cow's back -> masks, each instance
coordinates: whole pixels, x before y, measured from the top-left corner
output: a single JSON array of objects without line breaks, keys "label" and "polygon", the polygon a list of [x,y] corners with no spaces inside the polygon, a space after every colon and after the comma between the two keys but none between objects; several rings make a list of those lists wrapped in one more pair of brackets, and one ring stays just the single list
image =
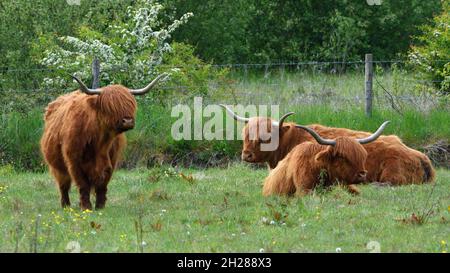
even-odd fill
[{"label": "cow's back", "polygon": [[44,131],[41,140],[41,150],[45,160],[49,164],[63,171],[65,170],[65,166],[61,151],[62,136],[62,132],[68,123],[72,122],[68,113],[73,104],[79,103],[79,101],[83,99],[83,94],[77,91],[64,95],[63,95],[47,105],[44,116],[45,125],[44,126]]},{"label": "cow's back", "polygon": [[263,189],[263,195],[268,196],[274,194],[291,195],[295,193],[301,194],[310,191],[315,185],[320,167],[316,166],[314,158],[316,154],[324,148],[322,145],[307,141],[296,146],[287,154],[285,158],[281,160],[275,168],[271,170],[267,178],[265,179]]},{"label": "cow's back", "polygon": [[[395,135],[382,135],[375,141],[363,146],[369,154],[366,162],[366,166],[369,172],[367,178],[370,181],[390,182],[393,184],[404,184],[429,182],[434,181],[435,173],[430,160],[426,155],[405,145],[399,137]],[[371,133],[362,131],[356,131],[344,128],[338,128],[328,127],[318,124],[307,125],[316,131],[320,135],[325,138],[334,139],[340,136],[347,136],[355,138],[363,138],[371,135]],[[393,180],[391,181],[381,181],[387,176],[386,180]]]}]

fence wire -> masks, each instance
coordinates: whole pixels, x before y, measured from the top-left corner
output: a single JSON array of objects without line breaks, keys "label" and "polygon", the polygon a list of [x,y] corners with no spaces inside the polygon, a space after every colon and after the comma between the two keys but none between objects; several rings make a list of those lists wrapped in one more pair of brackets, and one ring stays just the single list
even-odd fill
[{"label": "fence wire", "polygon": [[[216,102],[250,104],[277,104],[282,105],[321,104],[344,105],[364,105],[364,61],[316,61],[294,62],[274,62],[262,63],[212,64],[178,66],[160,65],[161,70],[182,69],[193,69],[207,66],[213,70],[228,69],[228,75],[226,80],[211,80],[202,85],[192,84],[188,85],[172,80],[158,86],[160,96],[167,104],[186,103],[196,95],[203,95],[208,103]],[[69,72],[63,69],[56,69],[35,67],[27,69],[15,68],[0,68],[0,104],[4,109],[8,107],[13,108],[23,100],[29,100],[31,105],[42,107],[59,95],[78,89],[78,85],[70,79]],[[374,89],[376,107],[391,107],[395,110],[394,104],[399,109],[405,106],[410,106],[426,111],[437,105],[439,99],[431,93],[441,81],[420,79],[403,68],[409,62],[405,60],[381,60],[373,61],[375,74]],[[133,67],[123,65],[101,70],[101,73],[108,73],[112,79],[117,75],[131,73]],[[435,62],[450,62],[450,60],[435,60]],[[394,69],[391,64],[400,64]],[[92,79],[84,79],[88,84]]]}]

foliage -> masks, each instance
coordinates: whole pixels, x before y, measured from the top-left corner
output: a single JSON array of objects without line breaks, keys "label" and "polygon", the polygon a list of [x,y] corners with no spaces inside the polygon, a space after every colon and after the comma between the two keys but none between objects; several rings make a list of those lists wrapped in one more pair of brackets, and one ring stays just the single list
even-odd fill
[{"label": "foliage", "polygon": [[366,34],[364,22],[359,22],[353,18],[344,16],[337,9],[334,15],[329,20],[329,24],[335,27],[330,32],[328,36],[328,40],[324,40],[322,48],[321,57],[322,59],[340,62],[345,62],[349,60],[358,58],[358,49],[367,47],[364,40]]},{"label": "foliage", "polygon": [[[346,55],[348,60],[359,59],[366,53],[372,52],[376,59],[391,59],[406,53],[412,41],[410,36],[420,34],[419,26],[427,23],[434,13],[440,12],[441,0],[383,0],[381,5],[368,5],[366,1],[330,1],[291,0],[285,1],[253,0],[198,1],[194,0],[160,0],[164,7],[160,13],[162,22],[168,25],[190,11],[196,15],[189,19],[189,24],[182,25],[172,35],[174,40],[195,46],[195,53],[205,60],[217,63],[231,63],[322,59],[330,57],[327,46],[339,36],[348,42],[351,36],[353,44],[348,52],[338,52]],[[81,6],[71,6],[64,0],[37,0],[32,2],[25,0],[2,0],[0,6],[0,67],[29,67],[34,64],[31,59],[33,42],[40,37],[48,35],[61,37],[78,35],[81,26],[86,26],[95,33],[111,34],[110,26],[115,22],[125,22],[129,15],[126,7],[132,6],[135,10],[142,6],[142,1],[127,0],[93,1],[81,1]],[[342,25],[336,27],[336,20]],[[349,33],[341,32],[348,28]]]},{"label": "foliage", "polygon": [[[64,70],[69,73],[78,72],[80,77],[85,79],[91,76],[91,63],[94,58],[98,58],[102,65],[101,81],[107,82],[115,81],[111,75],[116,70],[126,70],[127,73],[121,75],[120,82],[127,85],[142,85],[147,83],[149,78],[155,76],[158,72],[158,67],[162,62],[164,54],[172,50],[168,40],[172,32],[182,24],[186,23],[193,13],[187,13],[167,26],[162,26],[158,16],[163,7],[150,0],[140,0],[138,5],[127,7],[127,17],[124,22],[118,21],[114,22],[102,33],[87,26],[81,26],[78,31],[77,37],[69,36],[58,37],[55,45],[47,46],[53,42],[39,40],[34,44],[37,52],[43,52],[42,56],[37,56],[38,62],[47,67]],[[62,79],[45,79],[46,82]]]},{"label": "foliage", "polygon": [[[406,54],[411,42],[410,36],[420,33],[418,26],[427,22],[432,15],[440,10],[440,0],[423,1],[419,0],[383,0],[381,5],[368,5],[366,1],[321,1],[299,0],[276,1],[264,0],[234,1],[224,1],[166,0],[169,9],[178,16],[187,11],[193,11],[197,16],[173,35],[176,40],[196,45],[196,53],[206,60],[212,60],[217,63],[235,63],[302,60],[344,60],[360,60],[365,53],[373,53],[376,59],[392,59]],[[342,46],[336,56],[332,54]],[[330,44],[336,49],[329,49]]]},{"label": "foliage", "polygon": [[208,82],[212,79],[218,80],[227,73],[225,69],[214,69],[196,57],[191,46],[184,44],[170,41],[171,35],[177,28],[186,23],[193,14],[187,13],[167,24],[162,22],[164,7],[152,0],[142,0],[131,6],[127,6],[127,15],[113,22],[101,32],[97,31],[94,27],[83,25],[78,29],[76,37],[72,36],[55,37],[54,35],[43,35],[33,45],[34,60],[41,65],[53,69],[55,73],[43,79],[43,86],[49,88],[53,86],[67,86],[69,78],[66,73],[76,74],[86,81],[91,79],[91,63],[95,57],[101,62],[101,85],[117,83],[136,88],[148,84],[149,80],[162,72],[168,72],[171,76],[166,86],[183,86],[185,90],[171,90],[167,87],[154,92],[150,97],[142,100],[150,100],[155,99],[157,103],[169,104],[172,97],[180,95],[180,91],[189,96],[197,94],[206,95]]},{"label": "foliage", "polygon": [[417,37],[420,44],[412,47],[409,53],[409,58],[411,63],[421,74],[425,80],[433,81],[434,86],[443,94],[450,94],[450,1],[443,1],[443,12],[434,18],[431,25],[422,26],[423,34]]},{"label": "foliage", "polygon": [[97,31],[103,32],[112,21],[122,19],[125,15],[126,7],[132,4],[135,0],[87,1],[80,1],[80,5],[68,5],[67,0],[37,0],[33,1],[21,0],[2,0],[0,3],[0,39],[0,67],[26,68],[32,66],[31,53],[32,42],[43,35],[49,34],[53,34],[61,36],[74,35],[78,26],[83,25],[95,26]]}]

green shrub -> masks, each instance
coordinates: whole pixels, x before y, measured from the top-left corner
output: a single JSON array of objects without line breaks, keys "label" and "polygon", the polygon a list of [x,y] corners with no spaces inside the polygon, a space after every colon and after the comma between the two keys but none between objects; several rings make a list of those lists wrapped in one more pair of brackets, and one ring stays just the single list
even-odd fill
[{"label": "green shrub", "polygon": [[443,5],[443,13],[433,18],[433,23],[422,27],[423,34],[417,38],[420,43],[420,45],[412,47],[409,56],[411,64],[419,71],[425,80],[432,81],[434,86],[443,94],[450,94],[450,12],[450,1],[442,1]]},{"label": "green shrub", "polygon": [[[33,42],[33,58],[36,63],[54,70],[48,76],[44,77],[40,85],[40,89],[59,87],[76,86],[67,74],[76,74],[86,82],[90,82],[92,78],[91,71],[91,63],[96,57],[100,62],[101,69],[100,78],[100,85],[119,83],[134,89],[144,86],[159,73],[166,72],[171,75],[164,84],[160,84],[152,94],[141,100],[153,101],[157,104],[170,102],[172,98],[177,98],[182,94],[190,97],[198,94],[207,95],[208,84],[211,79],[217,80],[227,74],[225,69],[214,69],[196,57],[192,46],[171,41],[171,35],[180,26],[187,23],[192,14],[188,12],[180,16],[180,18],[167,23],[163,23],[164,10],[163,6],[151,0],[140,0],[127,8],[127,16],[115,18],[103,31],[97,31],[96,26],[82,25],[78,28],[76,36],[56,36],[52,34],[42,35]],[[183,88],[169,88],[175,86]]]}]

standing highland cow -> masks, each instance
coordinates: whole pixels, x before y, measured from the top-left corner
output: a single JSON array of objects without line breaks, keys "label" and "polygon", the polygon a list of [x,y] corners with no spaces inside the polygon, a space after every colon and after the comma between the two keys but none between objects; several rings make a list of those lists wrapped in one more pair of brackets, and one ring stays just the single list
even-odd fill
[{"label": "standing highland cow", "polygon": [[297,127],[310,133],[319,144],[307,141],[298,145],[273,169],[265,180],[263,188],[263,195],[266,196],[274,194],[283,195],[291,195],[293,194],[302,195],[308,192],[321,183],[324,186],[328,186],[338,183],[343,183],[351,193],[358,193],[357,188],[352,185],[365,181],[367,172],[365,166],[367,157],[367,153],[362,145],[370,143],[376,140],[381,134],[385,127],[390,122],[384,122],[374,134],[363,139],[356,139],[348,137],[338,137],[334,140],[324,139],[318,135],[315,131],[307,127],[301,126]]},{"label": "standing highland cow", "polygon": [[[384,183],[394,185],[417,184],[429,182],[433,181],[435,177],[435,171],[429,158],[424,154],[408,147],[396,135],[382,135],[375,141],[363,146],[368,154],[366,165],[368,171],[367,176],[367,181]],[[252,163],[260,163],[267,162],[270,169],[274,169],[277,165],[294,147],[304,142],[313,140],[312,136],[303,130],[296,127],[296,124],[288,122],[280,123],[266,117],[257,117],[247,118],[239,116],[226,106],[222,105],[235,120],[247,123],[243,130],[243,139],[242,160]],[[324,137],[332,139],[342,136],[357,138],[365,138],[371,134],[367,132],[357,131],[344,128],[337,128],[329,127],[318,124],[312,124],[307,126],[312,129]],[[263,138],[267,143],[267,136],[258,136],[259,132],[258,128],[267,128],[267,134],[272,135],[278,135],[274,132],[278,131],[279,144],[277,149],[273,151],[261,151],[261,143],[263,143]],[[249,132],[256,132],[256,136],[250,139]]]},{"label": "standing highland cow", "polygon": [[72,183],[76,184],[79,190],[80,198],[80,206],[82,210],[92,209],[90,198],[91,190],[95,190],[96,198],[96,209],[104,208],[106,201],[107,186],[121,154],[126,144],[124,132],[134,128],[136,109],[136,101],[133,95],[143,95],[150,91],[165,74],[157,76],[145,89],[133,90],[120,85],[112,85],[98,89],[90,89],[81,81],[75,77],[72,77],[81,85],[79,90],[59,97],[48,105],[44,116],[45,124],[44,132],[41,141],[41,150],[47,164],[59,187],[62,207],[70,206],[69,191]]}]

